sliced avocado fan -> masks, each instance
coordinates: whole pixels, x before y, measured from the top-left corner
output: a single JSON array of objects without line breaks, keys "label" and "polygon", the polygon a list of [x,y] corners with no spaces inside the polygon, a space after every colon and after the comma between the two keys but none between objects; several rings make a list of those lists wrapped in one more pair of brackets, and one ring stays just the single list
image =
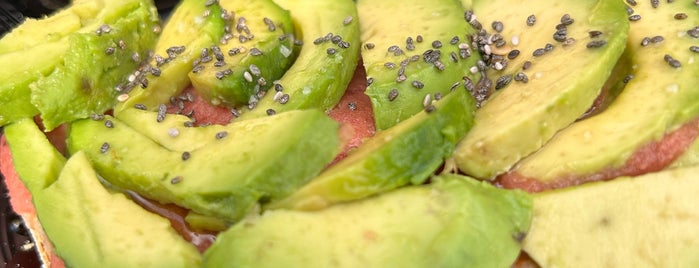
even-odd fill
[{"label": "sliced avocado fan", "polygon": [[483,179],[492,179],[497,175],[507,171],[521,159],[537,150],[553,137],[556,132],[572,123],[590,108],[624,50],[628,32],[629,22],[623,1],[591,0],[558,2],[554,5],[507,0],[485,1],[474,0],[472,5],[474,15],[469,16],[472,23],[493,29],[490,34],[480,34],[475,38],[481,50],[489,59],[488,76],[496,90],[477,112],[474,127],[458,145],[455,155],[457,166],[467,174]]},{"label": "sliced avocado fan", "polygon": [[224,34],[224,14],[218,2],[210,3],[204,0],[185,0],[180,2],[168,18],[156,43],[153,55],[149,60],[149,64],[142,66],[132,74],[134,82],[129,84],[128,99],[117,104],[114,114],[118,117],[122,110],[138,106],[155,111],[160,104],[167,103],[172,96],[179,95],[185,88],[191,84],[188,73],[192,71],[195,60],[199,59],[203,48],[208,49],[217,45]]},{"label": "sliced avocado fan", "polygon": [[[556,180],[565,177],[579,177],[588,176],[604,170],[619,168],[625,165],[633,153],[643,146],[659,140],[669,133],[696,119],[699,114],[699,93],[696,89],[699,82],[699,53],[691,51],[699,45],[699,10],[696,4],[689,2],[664,3],[655,8],[648,2],[642,2],[633,7],[635,14],[641,15],[641,19],[631,23],[627,47],[630,51],[633,79],[629,81],[624,90],[605,111],[593,117],[576,123],[561,132],[538,152],[523,160],[513,172],[525,177],[534,179],[543,183],[552,183]],[[689,19],[680,20],[673,18],[680,13],[685,14]],[[691,127],[696,128],[695,121]]]}]

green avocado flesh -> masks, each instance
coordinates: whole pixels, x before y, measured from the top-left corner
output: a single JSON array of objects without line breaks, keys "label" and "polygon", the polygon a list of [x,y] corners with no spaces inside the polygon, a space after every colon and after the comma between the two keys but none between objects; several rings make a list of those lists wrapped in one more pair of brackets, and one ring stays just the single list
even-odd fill
[{"label": "green avocado flesh", "polygon": [[533,219],[530,231],[523,242],[523,249],[542,267],[697,267],[699,263],[699,228],[699,210],[696,204],[696,198],[699,194],[699,181],[696,174],[699,174],[699,167],[672,169],[636,177],[622,177],[611,181],[592,183],[573,188],[557,190],[534,195]]},{"label": "green avocado flesh", "polygon": [[[58,177],[66,162],[65,157],[57,151],[42,132],[38,128],[32,119],[26,118],[4,127],[4,134],[10,147],[14,166],[22,181],[29,190],[33,193],[40,191],[52,184]],[[42,161],[36,161],[36,155],[42,155]]]},{"label": "green avocado flesh", "polygon": [[[233,222],[251,212],[261,199],[274,200],[285,197],[321,171],[339,151],[338,124],[319,110],[299,110],[272,116],[229,124],[221,131],[210,127],[167,129],[129,127],[118,120],[108,116],[102,121],[87,119],[74,122],[69,130],[68,147],[71,153],[85,151],[98,173],[117,187],[132,190],[146,197],[165,203],[174,203],[200,214],[218,217]],[[208,143],[188,151],[180,151],[167,148],[140,132],[151,130],[161,131],[168,134],[173,143],[187,143],[191,141],[182,138],[193,135],[185,133],[191,131],[203,132]],[[157,112],[150,112],[151,124],[157,124]],[[111,128],[104,126],[111,123]]]},{"label": "green avocado flesh", "polygon": [[[50,143],[32,120],[26,119],[5,127],[5,133],[11,148],[14,163],[20,178],[30,190],[42,226],[55,248],[57,253],[68,267],[91,267],[98,263],[100,267],[198,267],[202,258],[196,248],[185,240],[170,227],[170,222],[166,219],[148,212],[122,194],[107,189],[103,185],[83,152],[76,153],[67,161]],[[36,162],[36,155],[41,155],[44,161]],[[161,243],[168,246],[154,246]],[[153,256],[169,256],[163,258]]]},{"label": "green avocado flesh", "polygon": [[[616,168],[624,165],[631,154],[644,145],[662,138],[665,133],[676,129],[699,115],[699,91],[697,91],[699,68],[699,54],[690,51],[689,46],[699,45],[699,38],[690,36],[687,31],[697,26],[699,11],[693,3],[687,2],[666,3],[654,9],[647,1],[634,6],[635,13],[642,14],[642,19],[631,24],[627,48],[631,53],[632,74],[636,77],[628,82],[624,90],[606,110],[595,116],[574,124],[560,133],[538,152],[520,163],[515,171],[524,176],[542,181],[552,181],[561,177],[591,174],[607,168]],[[644,37],[663,36],[665,41],[642,45]],[[669,55],[681,63],[681,67],[675,68],[664,60],[665,55]],[[673,18],[674,14],[682,12],[695,19],[677,20]]]},{"label": "green avocado flesh", "polygon": [[64,37],[76,32],[81,32],[85,33],[97,30],[103,24],[107,21],[114,21],[115,14],[123,15],[133,8],[134,1],[116,1],[94,0],[73,0],[68,8],[62,9],[49,16],[40,18],[26,18],[24,22],[5,35],[0,40],[0,54],[17,51],[21,51],[29,49],[41,44],[57,42]]},{"label": "green avocado flesh", "polygon": [[440,167],[444,159],[451,155],[456,144],[472,126],[475,109],[475,100],[463,89],[457,89],[458,92],[453,92],[435,104],[436,109],[429,113],[425,111],[405,120],[391,128],[376,134],[346,158],[325,170],[319,175],[290,196],[278,202],[269,204],[269,208],[320,209],[337,202],[350,201],[385,192],[410,183],[421,184]]},{"label": "green avocado flesh", "polygon": [[[135,52],[145,56],[157,36],[151,29],[158,23],[157,14],[152,2],[141,0],[130,0],[119,4],[96,2],[98,6],[105,9],[96,13],[92,19],[85,19],[81,28],[51,42],[37,43],[27,42],[33,47],[25,47],[15,51],[0,54],[4,58],[2,76],[12,77],[0,87],[0,101],[8,103],[0,113],[0,126],[24,118],[40,114],[46,129],[50,130],[63,123],[88,116],[92,113],[100,113],[112,107],[116,101],[117,92],[114,87],[128,75],[140,63],[130,60]],[[96,7],[80,9],[84,5],[76,5],[74,12],[86,16],[91,14],[85,10],[92,10]],[[53,19],[44,19],[34,23],[44,23],[47,29],[41,32],[51,32]],[[30,38],[20,32],[10,34],[9,38],[15,39]],[[106,53],[108,47],[114,48],[113,53]],[[124,49],[119,48],[119,41],[123,41]],[[64,29],[56,29],[58,36]],[[57,27],[64,24],[56,23]],[[30,55],[22,57],[18,55]]]},{"label": "green avocado flesh", "polygon": [[36,194],[35,203],[42,226],[56,248],[56,252],[69,267],[88,267],[97,264],[101,267],[200,267],[201,256],[195,247],[183,239],[171,226],[169,220],[148,212],[121,193],[109,191],[100,183],[97,175],[90,165],[85,153],[79,151],[69,159],[56,182],[44,190]]},{"label": "green avocado flesh", "polygon": [[283,9],[271,0],[248,1],[244,0],[220,0],[221,7],[229,11],[230,18],[226,27],[229,31],[223,36],[225,44],[217,48],[221,51],[208,50],[200,53],[201,58],[196,62],[193,70],[188,74],[195,89],[213,105],[237,106],[256,102],[258,98],[258,93],[271,87],[274,81],[280,78],[293,62],[296,56],[294,45],[293,21],[287,10]]},{"label": "green avocado flesh", "polygon": [[375,197],[338,205],[312,212],[281,210],[267,211],[264,215],[247,218],[219,235],[218,239],[204,254],[204,267],[429,267],[505,267],[513,263],[519,252],[520,244],[518,240],[527,232],[530,219],[531,197],[523,192],[498,189],[487,183],[456,175],[443,175],[435,178],[432,184],[406,187]]},{"label": "green avocado flesh", "polygon": [[224,33],[224,21],[221,8],[217,2],[207,6],[204,0],[186,0],[179,3],[172,13],[163,27],[154,49],[154,55],[151,59],[148,68],[142,68],[136,76],[147,81],[147,87],[136,86],[132,88],[127,100],[119,104],[115,110],[117,117],[123,108],[130,108],[137,104],[142,105],[151,110],[156,110],[159,104],[168,102],[171,96],[175,96],[192,83],[187,74],[192,71],[194,61],[200,57],[202,49],[217,45]]},{"label": "green avocado flesh", "polygon": [[[540,148],[559,131],[572,123],[589,109],[624,50],[629,27],[629,20],[622,1],[591,0],[558,2],[554,5],[507,0],[487,1],[473,1],[473,13],[480,16],[481,24],[490,26],[495,20],[503,24],[500,34],[507,43],[500,47],[492,45],[491,54],[505,57],[506,67],[499,71],[491,68],[488,73],[497,91],[484,103],[477,113],[474,127],[457,147],[455,158],[459,169],[472,176],[485,179],[492,179],[497,175],[507,171],[521,159]],[[558,25],[567,20],[563,18],[566,14],[574,21],[566,27],[565,35],[555,36]],[[527,18],[533,14],[537,21],[531,26],[527,26]],[[510,60],[512,50],[519,50],[519,55]],[[525,75],[527,82],[516,76],[517,72]],[[591,31],[602,32],[599,36],[592,37]],[[532,65],[523,71],[526,60]],[[551,44],[549,51],[544,50],[547,44]]]},{"label": "green avocado flesh", "polygon": [[275,82],[274,91],[270,90],[261,98],[254,109],[242,113],[241,119],[254,118],[268,115],[269,108],[277,113],[296,109],[304,109],[313,108],[325,110],[331,109],[339,101],[351,79],[358,62],[360,42],[359,37],[359,24],[355,4],[349,0],[334,1],[316,0],[275,0],[281,7],[289,10],[296,27],[296,37],[300,39],[303,44],[297,58],[293,64],[279,80]]},{"label": "green avocado flesh", "polygon": [[[387,129],[422,110],[425,98],[434,99],[436,94],[446,95],[456,86],[463,87],[465,77],[475,84],[480,78],[480,74],[472,74],[469,70],[480,58],[479,54],[469,48],[469,36],[476,31],[463,19],[463,9],[458,2],[451,0],[431,0],[413,1],[409,4],[399,0],[380,1],[361,0],[357,2],[361,32],[362,48],[361,52],[368,79],[373,82],[368,85],[366,93],[371,99],[377,130]],[[404,14],[407,16],[397,16],[393,14]]]}]

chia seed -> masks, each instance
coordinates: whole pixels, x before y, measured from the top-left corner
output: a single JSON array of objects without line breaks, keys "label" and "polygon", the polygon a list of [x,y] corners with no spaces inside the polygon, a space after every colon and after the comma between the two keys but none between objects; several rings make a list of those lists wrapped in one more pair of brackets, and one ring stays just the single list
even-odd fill
[{"label": "chia seed", "polygon": [[516,57],[519,56],[520,52],[520,51],[516,49],[513,49],[515,50],[511,50],[507,55],[507,58],[511,60],[512,59],[518,58]]},{"label": "chia seed", "polygon": [[606,45],[607,42],[604,40],[594,40],[596,41],[591,41],[588,43],[586,45],[587,48],[598,48],[603,46]]},{"label": "chia seed", "polygon": [[228,136],[228,132],[226,131],[223,131],[216,133],[215,138],[218,140],[220,140]]},{"label": "chia seed", "polygon": [[289,100],[290,99],[290,95],[288,94],[284,94],[280,97],[279,102],[281,104],[286,104]]},{"label": "chia seed", "polygon": [[588,33],[591,38],[596,38],[602,35],[602,32],[601,31],[593,30],[594,31],[589,31]]},{"label": "chia seed", "polygon": [[505,87],[511,82],[512,78],[512,76],[510,75],[505,75],[500,77],[496,80],[495,90],[496,89],[497,90],[501,89]]},{"label": "chia seed", "polygon": [[526,83],[528,82],[528,78],[526,74],[523,72],[519,72],[514,76],[514,80],[517,81],[521,82]]},{"label": "chia seed", "polygon": [[163,121],[164,121],[166,114],[167,110],[167,106],[165,104],[161,104],[158,106],[158,110],[156,120],[159,123]]},{"label": "chia seed", "polygon": [[388,100],[390,101],[394,101],[399,95],[398,89],[394,88],[390,90],[388,94]]},{"label": "chia seed", "polygon": [[685,13],[678,13],[674,15],[674,19],[679,20],[683,20],[687,18],[689,16]]},{"label": "chia seed", "polygon": [[564,14],[561,18],[560,20],[561,24],[568,25],[572,25],[570,24],[574,23],[574,19],[571,18],[569,14]]},{"label": "chia seed", "polygon": [[500,21],[494,21],[491,26],[495,31],[499,33],[502,32],[503,28],[504,27],[502,22]]},{"label": "chia seed", "polygon": [[191,155],[191,153],[186,151],[184,153],[183,151],[181,158],[184,161],[188,161],[186,160],[190,159]]},{"label": "chia seed", "polygon": [[664,39],[662,36],[655,36],[651,38],[650,37],[650,42],[653,43],[660,43],[665,40]]},{"label": "chia seed", "polygon": [[532,55],[536,57],[541,56],[546,52],[544,48],[539,48],[535,50]]},{"label": "chia seed", "polygon": [[536,20],[536,16],[532,14],[533,15],[528,16],[526,20],[526,24],[529,26],[533,26],[535,24]]},{"label": "chia seed", "polygon": [[637,14],[633,14],[635,15],[632,15],[628,17],[629,21],[637,21],[641,19],[641,15]]},{"label": "chia seed", "polygon": [[101,146],[100,149],[100,153],[104,154],[109,151],[110,147],[110,144],[108,142],[104,142]]},{"label": "chia seed", "polygon": [[263,54],[263,52],[257,48],[252,48],[249,50],[249,54],[253,56],[259,56]]},{"label": "chia seed", "polygon": [[671,56],[667,54],[664,56],[664,60],[672,67],[675,68],[679,68],[681,67],[681,63],[677,60],[675,59]]}]

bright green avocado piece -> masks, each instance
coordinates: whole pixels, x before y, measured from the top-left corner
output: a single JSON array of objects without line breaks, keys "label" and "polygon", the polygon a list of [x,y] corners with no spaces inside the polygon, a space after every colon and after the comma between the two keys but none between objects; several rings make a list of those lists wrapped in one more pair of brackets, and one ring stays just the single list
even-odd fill
[{"label": "bright green avocado piece", "polygon": [[[168,220],[147,212],[123,194],[104,188],[83,152],[76,153],[68,161],[56,150],[43,133],[31,119],[24,119],[5,127],[4,131],[12,152],[13,162],[20,178],[30,191],[42,226],[55,248],[56,252],[69,267],[89,267],[97,265],[101,267],[198,267],[201,257],[196,248],[185,240],[171,228]],[[36,161],[36,155],[41,155],[42,161]],[[154,256],[169,256],[166,258],[159,258]]]},{"label": "bright green avocado piece", "polygon": [[183,239],[171,226],[169,220],[147,211],[131,200],[123,193],[111,191],[103,186],[84,152],[78,152],[68,160],[57,181],[44,190],[34,193],[33,197],[39,219],[45,231],[58,253],[68,267],[200,267],[201,257],[196,247]]},{"label": "bright green avocado piece", "polygon": [[[277,113],[297,109],[317,108],[323,110],[328,110],[335,106],[343,94],[352,77],[358,62],[360,42],[359,37],[359,25],[355,3],[348,0],[333,1],[315,0],[311,1],[295,0],[274,0],[277,4],[289,11],[296,27],[297,38],[301,38],[303,44],[297,58],[293,64],[275,84],[280,84],[279,90],[269,91],[251,111],[245,110],[240,119],[261,117],[267,115],[269,108]],[[334,40],[327,33],[332,33]],[[325,40],[326,36],[332,40]]]},{"label": "bright green avocado piece", "polygon": [[[633,7],[637,14],[642,14],[642,19],[632,23],[627,46],[632,57],[631,61],[635,78],[629,81],[624,90],[606,110],[595,116],[576,123],[559,133],[543,148],[520,163],[515,171],[521,175],[543,182],[550,182],[565,177],[591,175],[606,169],[622,167],[637,149],[653,141],[660,140],[663,136],[699,116],[699,94],[697,90],[699,67],[699,54],[691,51],[689,47],[699,45],[699,37],[693,37],[688,33],[692,29],[696,29],[699,11],[694,3],[688,2],[665,3],[654,9],[649,2],[643,2]],[[664,41],[643,46],[643,39],[648,37],[663,36]],[[681,67],[672,67],[664,58],[669,55],[680,63]],[[674,19],[675,13],[684,13],[695,20],[678,20]]]},{"label": "bright green avocado piece", "polygon": [[[82,26],[80,17],[74,13],[71,9],[63,9],[50,16],[42,19],[26,18],[24,22],[10,32],[4,35],[0,40],[0,55],[3,54],[18,51],[23,51],[43,43],[51,43],[56,41],[68,34],[79,30]],[[46,26],[51,24],[51,28]],[[76,6],[74,3],[72,6]]]},{"label": "bright green avocado piece", "polygon": [[[0,41],[5,47],[5,53],[0,54],[3,63],[0,73],[3,83],[0,87],[0,104],[5,108],[0,111],[0,126],[42,113],[45,126],[49,130],[60,124],[90,113],[100,113],[110,108],[116,100],[114,86],[138,65],[130,60],[134,50],[144,54],[156,35],[153,33],[143,34],[138,31],[146,32],[158,21],[157,13],[152,3],[148,1],[129,0],[104,2],[100,1],[87,2],[79,1],[66,10],[57,13],[58,18],[54,19],[28,20],[29,26],[22,25],[6,36]],[[106,55],[105,50],[108,46],[116,47],[120,38],[128,42],[127,52],[117,49],[113,55]],[[109,24],[109,32],[96,33],[104,27]],[[81,27],[75,32],[76,25],[78,18]],[[143,42],[142,47],[135,46],[137,40]],[[36,29],[36,36],[27,31]],[[42,39],[41,35],[50,36]]]},{"label": "bright green avocado piece", "polygon": [[452,153],[455,145],[465,134],[471,128],[476,107],[475,100],[466,90],[460,88],[434,104],[435,109],[431,112],[423,111],[389,129],[380,132],[366,141],[346,158],[325,170],[318,176],[288,197],[278,202],[269,204],[269,208],[286,208],[307,210],[320,209],[335,203],[354,200],[388,191],[407,184],[420,184],[430,177]]},{"label": "bright green avocado piece", "polygon": [[[169,129],[130,127],[117,119],[107,116],[101,121],[87,119],[73,122],[68,135],[68,152],[85,151],[100,175],[117,187],[132,190],[146,197],[165,203],[174,203],[203,215],[212,216],[233,222],[252,212],[260,200],[275,200],[285,197],[319,173],[339,152],[339,125],[319,110],[299,110],[262,118],[231,123],[222,130],[212,126],[180,129],[178,134],[170,134]],[[209,142],[189,151],[175,150],[174,143],[191,143],[186,137],[193,137],[189,131],[205,133],[201,138]],[[165,146],[141,133],[156,130],[171,135],[169,145]],[[157,112],[150,112],[151,124],[156,124]]]},{"label": "bright green avocado piece", "polygon": [[[500,34],[506,42],[504,46],[491,45],[491,54],[503,56],[507,64],[502,70],[489,69],[488,75],[498,90],[485,102],[476,114],[475,125],[456,149],[455,159],[459,169],[472,176],[483,179],[492,179],[497,175],[507,171],[523,158],[539,149],[560,130],[571,124],[590,108],[624,50],[628,34],[629,22],[624,1],[589,0],[560,2],[555,5],[507,0],[473,0],[473,12],[489,30],[493,22],[499,21],[504,25]],[[554,37],[558,25],[563,23],[566,13],[573,22],[566,27],[565,34]],[[529,27],[526,22],[529,15],[534,15],[537,21]],[[510,60],[510,52],[518,49],[519,55]],[[527,60],[532,66],[523,70]],[[589,34],[593,31],[600,31],[601,35]],[[522,76],[514,77],[521,73],[527,78],[525,83]],[[551,45],[547,53],[545,48],[547,44]]]},{"label": "bright green avocado piece", "polygon": [[[533,218],[530,231],[523,242],[523,249],[542,267],[697,267],[699,263],[699,211],[695,200],[699,194],[699,166],[671,169],[635,177],[620,177],[611,181],[591,183],[575,187],[534,194]],[[639,1],[637,5],[648,4]]]},{"label": "bright green avocado piece", "polygon": [[23,51],[41,44],[53,43],[70,34],[78,31],[85,32],[95,31],[106,21],[113,21],[114,16],[109,14],[123,14],[126,9],[132,9],[134,5],[118,1],[94,0],[76,0],[71,2],[69,6],[57,11],[49,16],[38,18],[27,18],[19,25],[3,36],[0,40],[0,54],[17,51]]},{"label": "bright green avocado piece", "polygon": [[207,5],[205,0],[186,0],[180,2],[171,14],[164,26],[155,46],[154,53],[159,56],[151,58],[149,67],[143,70],[143,77],[149,82],[145,88],[139,86],[132,89],[127,100],[118,104],[114,111],[117,117],[122,109],[133,107],[137,104],[143,105],[151,110],[156,110],[159,104],[168,102],[170,97],[178,95],[182,90],[191,84],[188,74],[193,68],[193,63],[200,54],[202,49],[217,45],[224,33],[224,21],[221,8],[217,2]]},{"label": "bright green avocado piece", "polygon": [[7,63],[0,65],[0,81],[4,81],[0,85],[0,103],[3,108],[0,112],[0,126],[39,114],[39,112],[35,106],[31,104],[31,90],[29,85],[35,82],[42,77],[49,75],[55,68],[56,65],[61,63],[63,59],[59,56],[64,54],[69,48],[69,44],[64,42],[56,42],[37,45],[29,49],[0,54],[0,62]]},{"label": "bright green avocado piece", "polygon": [[528,230],[531,219],[531,197],[524,192],[499,189],[489,184],[458,175],[443,175],[435,178],[432,184],[406,187],[374,197],[337,205],[318,211],[271,210],[260,216],[249,217],[219,235],[216,241],[204,254],[204,267],[473,267],[507,267],[513,263],[520,251],[520,240]]},{"label": "bright green avocado piece", "polygon": [[[51,185],[58,177],[66,162],[65,157],[59,152],[55,148],[49,141],[45,135],[31,118],[26,118],[4,127],[4,134],[10,147],[14,167],[18,174],[20,179],[33,194]],[[37,155],[41,155],[41,161],[37,161]]]},{"label": "bright green avocado piece", "polygon": [[[74,33],[67,37],[71,49],[63,57],[63,63],[56,66],[55,70],[48,76],[29,86],[32,90],[31,101],[41,113],[41,117],[46,129],[50,130],[63,123],[82,118],[86,118],[95,113],[101,113],[113,107],[124,84],[128,83],[127,77],[141,62],[141,58],[145,58],[155,42],[158,34],[153,30],[157,25],[159,20],[156,9],[152,2],[145,0],[133,0],[135,9],[116,20],[114,24],[108,25],[111,29],[109,33],[98,34],[92,33]],[[105,50],[114,49],[111,53]]]},{"label": "bright green avocado piece", "polygon": [[193,85],[199,93],[213,105],[239,106],[257,102],[259,92],[270,88],[274,81],[280,78],[293,62],[296,56],[294,41],[293,22],[288,11],[282,8],[271,0],[248,1],[244,0],[220,0],[221,7],[229,11],[230,18],[226,27],[230,30],[224,34],[224,45],[217,47],[219,53],[214,49],[203,51],[189,75]]},{"label": "bright green avocado piece", "polygon": [[[371,99],[377,130],[384,130],[408,118],[422,110],[425,98],[434,99],[436,94],[446,95],[455,87],[464,87],[464,76],[475,84],[480,78],[480,74],[473,74],[468,70],[480,60],[480,55],[469,47],[469,36],[476,32],[463,18],[463,9],[459,3],[453,0],[431,0],[411,1],[409,4],[399,0],[380,1],[358,0],[357,5],[361,30],[361,53],[369,81],[373,81],[367,86],[366,93]],[[397,17],[393,14],[406,14]],[[437,46],[432,44],[439,41]]]}]

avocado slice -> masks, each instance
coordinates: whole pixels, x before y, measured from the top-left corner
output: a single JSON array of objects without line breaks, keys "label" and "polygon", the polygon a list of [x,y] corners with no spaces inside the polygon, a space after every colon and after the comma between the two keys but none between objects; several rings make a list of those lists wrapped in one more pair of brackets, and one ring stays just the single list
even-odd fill
[{"label": "avocado slice", "polygon": [[194,61],[199,57],[203,48],[208,48],[217,45],[224,33],[224,21],[222,10],[218,2],[209,3],[203,0],[186,0],[180,2],[169,16],[156,43],[153,56],[148,66],[138,70],[133,75],[148,82],[145,87],[137,86],[132,89],[127,100],[119,103],[115,109],[115,114],[117,118],[122,109],[142,105],[151,110],[156,110],[159,104],[168,102],[171,96],[175,96],[192,83],[187,74],[192,71]]},{"label": "avocado slice", "polygon": [[56,65],[61,63],[63,59],[59,56],[64,54],[69,48],[69,44],[65,42],[51,43],[41,44],[26,50],[14,51],[0,54],[0,62],[7,63],[0,65],[0,81],[4,81],[0,85],[0,104],[3,108],[0,112],[0,126],[39,114],[38,110],[31,102],[31,93],[30,84],[36,82],[39,78],[47,76],[54,70]]},{"label": "avocado slice", "polygon": [[[98,13],[96,18],[77,31],[69,34],[54,42],[37,45],[33,47],[8,53],[14,55],[5,59],[14,61],[4,63],[7,67],[8,83],[0,87],[0,99],[2,106],[8,108],[0,111],[0,126],[25,117],[31,117],[40,112],[46,130],[50,130],[63,123],[79,118],[87,117],[92,113],[101,113],[114,105],[118,91],[113,87],[126,78],[127,74],[137,67],[139,62],[132,60],[134,53],[145,56],[155,40],[156,34],[151,30],[158,22],[157,12],[152,2],[145,0],[131,0],[105,4],[105,10]],[[25,64],[23,61],[34,60],[42,56],[48,58]],[[44,55],[40,48],[46,49],[48,53]],[[12,69],[11,66],[19,66],[23,68]],[[36,70],[28,68],[39,66]],[[27,57],[28,53],[36,54]],[[7,101],[11,107],[5,106]],[[119,48],[120,43],[124,49]]]},{"label": "avocado slice", "polygon": [[435,104],[430,111],[425,110],[405,120],[391,128],[380,132],[363,143],[357,150],[350,153],[346,158],[330,167],[290,196],[278,202],[271,203],[268,208],[286,208],[306,210],[314,210],[326,207],[334,203],[350,201],[382,193],[409,184],[420,184],[425,182],[453,152],[455,145],[472,126],[476,105],[472,96],[465,90],[460,88]]},{"label": "avocado slice", "polygon": [[[10,53],[16,51],[22,51],[43,43],[49,43],[54,42],[68,34],[77,31],[82,27],[81,18],[70,9],[68,8],[56,12],[52,16],[41,19],[30,18],[26,18],[24,22],[0,38],[0,54]],[[50,24],[53,27],[45,27]],[[78,5],[72,4],[73,8]]]},{"label": "avocado slice", "polygon": [[151,1],[144,0],[131,2],[136,7],[132,12],[125,14],[112,25],[109,33],[98,35],[94,33],[78,33],[67,36],[72,50],[64,55],[64,62],[58,66],[50,75],[29,86],[32,91],[31,103],[41,112],[41,118],[46,129],[50,130],[63,123],[82,118],[86,118],[95,113],[101,113],[113,107],[117,100],[117,96],[127,89],[127,75],[142,63],[141,57],[145,57],[156,41],[157,33],[153,30],[159,23],[157,11]]},{"label": "avocado slice", "polygon": [[[480,79],[480,73],[472,74],[468,69],[476,65],[480,58],[479,54],[469,46],[470,36],[476,32],[463,18],[463,9],[458,2],[451,0],[429,0],[413,1],[409,4],[399,0],[378,1],[358,0],[357,6],[361,31],[361,55],[370,83],[365,91],[371,100],[375,118],[375,124],[378,131],[387,129],[423,110],[430,100],[449,93],[452,89],[466,85],[464,76],[474,84]],[[406,14],[406,16],[396,16],[392,14]]]},{"label": "avocado slice", "polygon": [[252,110],[244,110],[239,120],[266,116],[270,113],[277,113],[292,110],[314,108],[324,110],[328,110],[335,106],[339,101],[352,78],[359,59],[359,23],[356,7],[353,1],[346,0],[334,1],[315,0],[311,1],[289,0],[274,0],[277,4],[289,11],[296,27],[297,38],[301,40],[303,44],[298,56],[293,64],[274,85],[275,90],[267,92]]},{"label": "avocado slice", "polygon": [[[443,175],[435,178],[432,184],[406,187],[374,197],[337,205],[317,211],[270,210],[261,216],[249,217],[219,235],[216,241],[204,254],[204,267],[278,267],[282,266],[299,267],[506,267],[512,264],[519,253],[521,239],[528,230],[531,217],[531,197],[524,192],[499,189],[488,183],[457,175]],[[480,245],[484,241],[488,241],[488,246]]]},{"label": "avocado slice", "polygon": [[[621,177],[610,181],[590,183],[576,187],[549,191],[533,195],[533,219],[530,231],[523,242],[523,248],[541,267],[696,267],[699,263],[699,219],[699,210],[696,205],[696,198],[699,194],[699,181],[696,176],[699,172],[699,166],[671,169],[635,177]],[[651,12],[644,12],[644,20]]]},{"label": "avocado slice", "polygon": [[[4,134],[10,147],[14,165],[20,178],[31,193],[37,193],[52,184],[58,177],[66,162],[65,157],[59,152],[55,148],[38,128],[34,121],[30,118],[25,118],[3,128]],[[36,155],[41,155],[41,161],[36,161]]]},{"label": "avocado slice", "polygon": [[62,257],[67,266],[76,267],[88,267],[99,263],[100,267],[200,267],[201,256],[196,248],[181,237],[171,226],[169,220],[148,212],[128,198],[125,194],[108,190],[101,184],[97,173],[93,170],[85,153],[79,151],[69,159],[56,182],[33,197],[39,218],[49,238],[55,246],[57,254]]},{"label": "avocado slice", "polygon": [[0,38],[0,54],[25,50],[36,46],[42,44],[55,42],[66,36],[78,31],[87,32],[99,30],[101,25],[106,23],[102,20],[113,21],[114,16],[107,15],[115,13],[120,14],[125,14],[123,8],[129,9],[133,7],[116,1],[94,0],[74,0],[66,7],[55,12],[49,16],[38,18],[27,17],[22,23]]},{"label": "avocado slice", "polygon": [[[260,200],[275,200],[285,197],[319,173],[334,157],[340,150],[338,124],[319,110],[299,110],[262,118],[230,123],[222,131],[212,126],[181,129],[172,133],[169,128],[159,130],[169,134],[170,144],[192,142],[184,137],[194,137],[188,131],[204,133],[202,139],[208,141],[200,147],[187,151],[172,150],[141,133],[159,128],[133,128],[110,116],[100,120],[87,119],[75,121],[69,131],[67,144],[70,153],[85,151],[98,173],[116,187],[132,190],[146,197],[165,203],[174,203],[202,215],[218,217],[232,223],[254,210]],[[158,113],[149,111],[152,124],[157,124]]]},{"label": "avocado slice", "polygon": [[[623,1],[586,0],[561,2],[555,5],[506,0],[486,1],[473,0],[473,13],[482,18],[496,13],[486,21],[479,22],[485,25],[493,25],[501,31],[478,38],[494,39],[493,35],[498,34],[506,43],[499,46],[494,43],[482,52],[491,55],[490,63],[496,66],[487,72],[497,91],[482,106],[477,113],[474,127],[457,147],[455,158],[459,169],[477,178],[492,179],[497,175],[507,171],[521,159],[539,149],[561,129],[565,128],[586,112],[591,106],[624,50],[629,28],[629,21]],[[536,22],[530,27],[526,21],[532,15]],[[498,62],[491,60],[497,56],[502,60]]]},{"label": "avocado slice", "polygon": [[[32,194],[32,199],[36,207],[38,216],[44,230],[55,247],[57,253],[68,267],[89,267],[99,263],[101,267],[195,267],[200,265],[201,256],[195,247],[186,241],[172,229],[169,220],[148,212],[122,194],[106,188],[101,183],[83,152],[76,153],[67,161],[49,142],[46,137],[31,119],[25,119],[9,125],[4,130],[11,148],[14,163],[20,177]],[[36,155],[42,155],[42,161],[36,162]],[[164,258],[152,256],[169,256]]]},{"label": "avocado slice", "polygon": [[[685,2],[665,3],[654,9],[649,2],[642,2],[633,7],[638,14],[642,14],[642,19],[632,22],[627,46],[633,56],[632,60],[634,78],[626,86],[624,90],[606,110],[595,116],[574,124],[560,133],[539,151],[521,162],[513,172],[525,177],[535,179],[540,182],[551,183],[564,177],[580,177],[623,166],[631,154],[644,145],[662,138],[665,134],[678,128],[699,115],[699,92],[695,91],[698,80],[699,64],[695,63],[698,54],[690,50],[690,46],[699,44],[699,38],[688,33],[694,28],[696,32],[696,20],[678,20],[673,17],[678,13],[684,13],[693,18],[699,17],[695,3]],[[656,43],[647,43],[643,39],[662,35],[663,41]],[[678,61],[682,67],[675,67],[664,59],[666,54]]]},{"label": "avocado slice", "polygon": [[288,11],[283,9],[271,0],[248,1],[244,0],[223,0],[219,1],[222,8],[229,10],[229,18],[223,46],[200,52],[201,57],[196,63],[189,75],[193,85],[199,93],[213,105],[224,105],[232,107],[256,102],[258,98],[257,94],[272,86],[272,82],[280,78],[293,62],[296,56],[293,34],[293,22]]}]

